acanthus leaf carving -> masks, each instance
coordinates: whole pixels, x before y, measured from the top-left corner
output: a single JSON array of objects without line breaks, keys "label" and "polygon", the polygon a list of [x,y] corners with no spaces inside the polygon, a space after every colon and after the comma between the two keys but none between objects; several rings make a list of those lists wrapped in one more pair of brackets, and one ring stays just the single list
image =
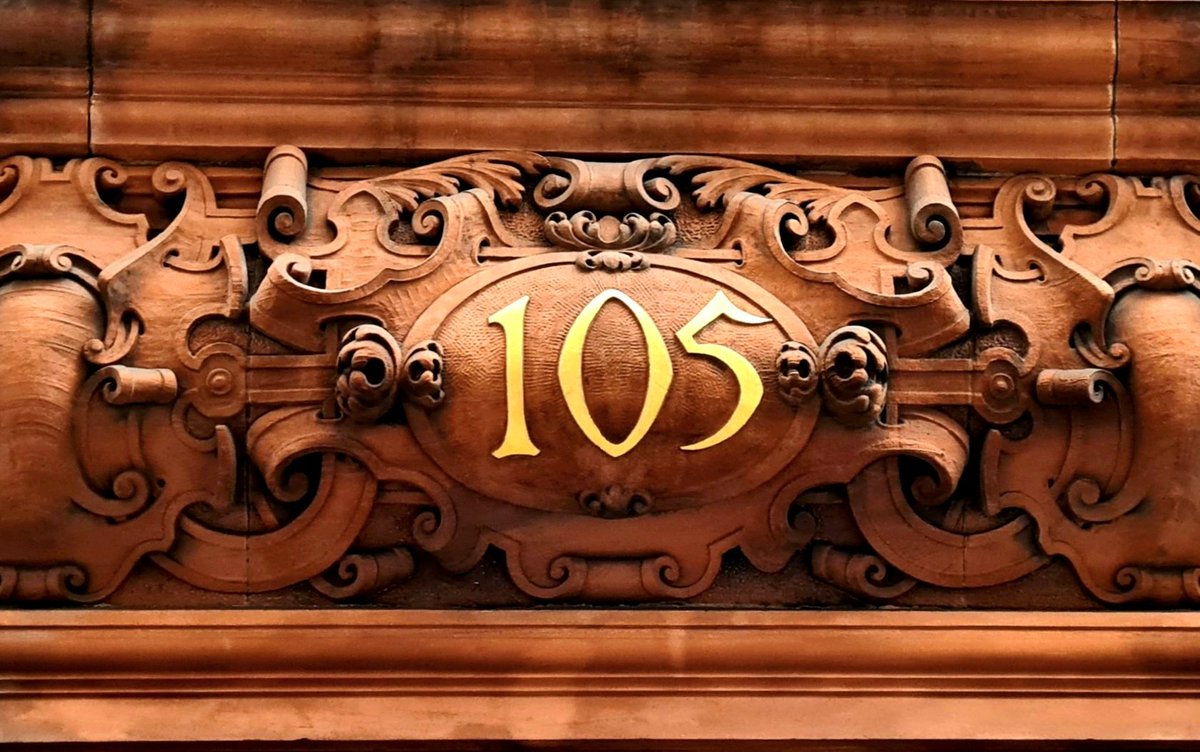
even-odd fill
[{"label": "acanthus leaf carving", "polygon": [[554,244],[567,249],[634,252],[653,252],[667,248],[675,242],[677,234],[674,223],[666,216],[660,213],[652,213],[648,218],[636,213],[628,213],[621,219],[608,215],[599,218],[590,211],[580,211],[568,218],[564,212],[551,213],[546,220],[545,230],[547,238]]},{"label": "acanthus leaf carving", "polygon": [[523,199],[525,189],[520,179],[522,175],[536,174],[549,166],[549,161],[539,155],[527,152],[499,151],[473,154],[449,159],[427,166],[400,171],[389,176],[370,180],[371,184],[392,198],[404,211],[413,212],[422,199],[452,195],[468,186],[482,190],[492,199],[507,207],[515,207]]}]

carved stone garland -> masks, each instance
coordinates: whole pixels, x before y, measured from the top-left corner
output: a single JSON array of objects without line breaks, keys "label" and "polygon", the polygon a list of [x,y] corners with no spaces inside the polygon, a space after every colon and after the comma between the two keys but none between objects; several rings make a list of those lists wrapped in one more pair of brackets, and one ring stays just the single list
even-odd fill
[{"label": "carved stone garland", "polygon": [[[773,573],[803,552],[815,577],[869,600],[895,598],[919,583],[965,589],[1014,581],[1062,555],[1096,598],[1176,604],[1200,601],[1200,443],[1194,440],[1200,329],[1200,179],[1014,177],[999,189],[991,216],[960,218],[938,160],[914,159],[901,185],[877,190],[849,190],[734,160],[684,155],[608,164],[509,152],[475,154],[362,181],[311,177],[302,151],[282,146],[267,158],[258,210],[218,206],[207,175],[192,165],[166,163],[153,171],[146,200],[175,217],[153,237],[146,214],[120,212],[107,199],[129,185],[123,167],[98,158],[54,166],[19,156],[0,165],[0,600],[103,600],[144,556],[195,587],[227,592],[260,593],[306,581],[330,599],[362,598],[410,577],[417,548],[454,573],[472,570],[489,547],[501,550],[514,584],[533,597],[582,601],[688,599],[712,585],[726,553],[737,548],[756,568]],[[973,455],[982,481],[970,529],[951,523],[951,501]],[[383,508],[409,509],[412,527],[388,538],[365,531]],[[1055,221],[1058,191],[1102,215],[1090,225]],[[244,246],[255,243],[270,267],[250,290]],[[850,516],[853,533],[832,534],[819,523],[834,508]],[[263,479],[249,485],[239,457]]]}]

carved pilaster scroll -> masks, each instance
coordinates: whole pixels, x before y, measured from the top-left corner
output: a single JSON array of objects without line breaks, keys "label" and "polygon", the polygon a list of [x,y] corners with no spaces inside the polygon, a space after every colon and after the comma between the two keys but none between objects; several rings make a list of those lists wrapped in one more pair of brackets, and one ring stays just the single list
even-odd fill
[{"label": "carved pilaster scroll", "polygon": [[151,240],[147,216],[117,211],[103,197],[126,186],[129,176],[120,166],[96,159],[72,162],[59,171],[44,160],[13,158],[0,166],[11,187],[0,207],[0,415],[4,443],[0,570],[8,572],[0,593],[6,599],[100,600],[113,591],[143,555],[168,550],[175,539],[185,510],[197,504],[220,510],[234,505],[237,457],[233,435],[244,409],[244,331],[234,323],[248,290],[241,242],[254,239],[251,213],[219,208],[207,177],[191,165],[163,164],[147,176],[151,200],[178,203],[173,216]]},{"label": "carved pilaster scroll", "polygon": [[1199,520],[1193,411],[1200,397],[1195,388],[1196,333],[1200,304],[1195,271],[1200,255],[1200,220],[1197,216],[1197,179],[1189,176],[1145,181],[1102,174],[1081,179],[1067,186],[1081,200],[1103,209],[1096,222],[1063,228],[1060,249],[1049,249],[1031,233],[1013,237],[1029,249],[1033,274],[1019,283],[1035,289],[1050,285],[1051,262],[1070,272],[1077,288],[1085,282],[1096,292],[1081,300],[1024,295],[1026,310],[1054,306],[1040,316],[1055,316],[1071,325],[1069,341],[1065,326],[1027,333],[1047,361],[1068,369],[1039,372],[1029,435],[1012,437],[995,430],[985,439],[982,471],[986,501],[992,509],[1016,508],[1036,521],[1039,548],[1069,559],[1087,590],[1107,602],[1150,601],[1171,604],[1200,602],[1200,572],[1195,537]]},{"label": "carved pilaster scroll", "polygon": [[302,150],[292,146],[281,146],[271,151],[264,166],[262,191],[256,211],[258,235],[274,237],[284,240],[293,238],[305,230],[308,220],[307,197],[307,159]]},{"label": "carved pilaster scroll", "polygon": [[311,171],[302,150],[279,146],[266,158],[259,192],[225,199],[210,172],[183,163],[129,169],[97,158],[63,165],[17,156],[0,164],[0,600],[105,600],[146,560],[196,588],[257,598],[303,585],[308,598],[369,601],[432,565],[454,577],[502,560],[506,578],[529,599],[628,602],[698,598],[713,586],[730,557],[871,603],[1015,583],[1060,557],[1097,602],[1200,603],[1195,422],[1200,319],[1200,178],[1019,177],[966,190],[931,156],[917,157],[898,180],[813,179],[737,160],[688,155],[605,163],[519,152],[485,152],[394,172]]}]

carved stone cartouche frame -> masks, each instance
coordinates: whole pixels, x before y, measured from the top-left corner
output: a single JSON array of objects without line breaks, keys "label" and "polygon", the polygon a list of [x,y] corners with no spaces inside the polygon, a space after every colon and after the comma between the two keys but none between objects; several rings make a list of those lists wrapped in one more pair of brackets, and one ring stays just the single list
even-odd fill
[{"label": "carved stone cartouche frame", "polygon": [[501,551],[510,580],[529,597],[580,602],[688,599],[710,588],[731,550],[768,573],[803,555],[811,576],[872,602],[894,599],[918,585],[973,589],[1015,581],[1062,556],[1095,599],[1185,604],[1200,602],[1200,544],[1194,378],[1200,317],[1200,181],[1189,176],[1145,181],[1103,174],[1070,180],[1017,175],[997,187],[988,210],[959,213],[940,161],[919,156],[897,184],[856,189],[718,157],[675,156],[612,164],[513,152],[480,153],[367,179],[311,175],[301,150],[280,146],[267,158],[258,205],[220,205],[206,171],[183,163],[160,164],[138,188],[122,166],[96,158],[66,164],[15,156],[0,164],[0,599],[100,601],[112,595],[143,557],[197,588],[253,595],[307,582],[329,599],[365,599],[412,576],[416,551],[453,573],[471,571],[490,548]]}]

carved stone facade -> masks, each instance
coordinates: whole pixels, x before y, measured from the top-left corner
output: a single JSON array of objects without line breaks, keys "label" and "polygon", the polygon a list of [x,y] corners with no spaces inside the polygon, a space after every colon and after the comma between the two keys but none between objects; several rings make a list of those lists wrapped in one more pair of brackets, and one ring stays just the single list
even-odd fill
[{"label": "carved stone facade", "polygon": [[697,155],[596,162],[524,152],[482,152],[403,170],[310,169],[299,148],[275,148],[262,171],[165,163],[155,167],[14,157],[0,164],[0,600],[165,605],[319,604],[346,601],[415,605],[662,602],[1087,607],[1132,602],[1189,607],[1200,601],[1196,360],[1200,324],[1200,177],[1023,176],[950,180],[938,159],[918,156],[895,180],[798,175],[732,159]]}]

